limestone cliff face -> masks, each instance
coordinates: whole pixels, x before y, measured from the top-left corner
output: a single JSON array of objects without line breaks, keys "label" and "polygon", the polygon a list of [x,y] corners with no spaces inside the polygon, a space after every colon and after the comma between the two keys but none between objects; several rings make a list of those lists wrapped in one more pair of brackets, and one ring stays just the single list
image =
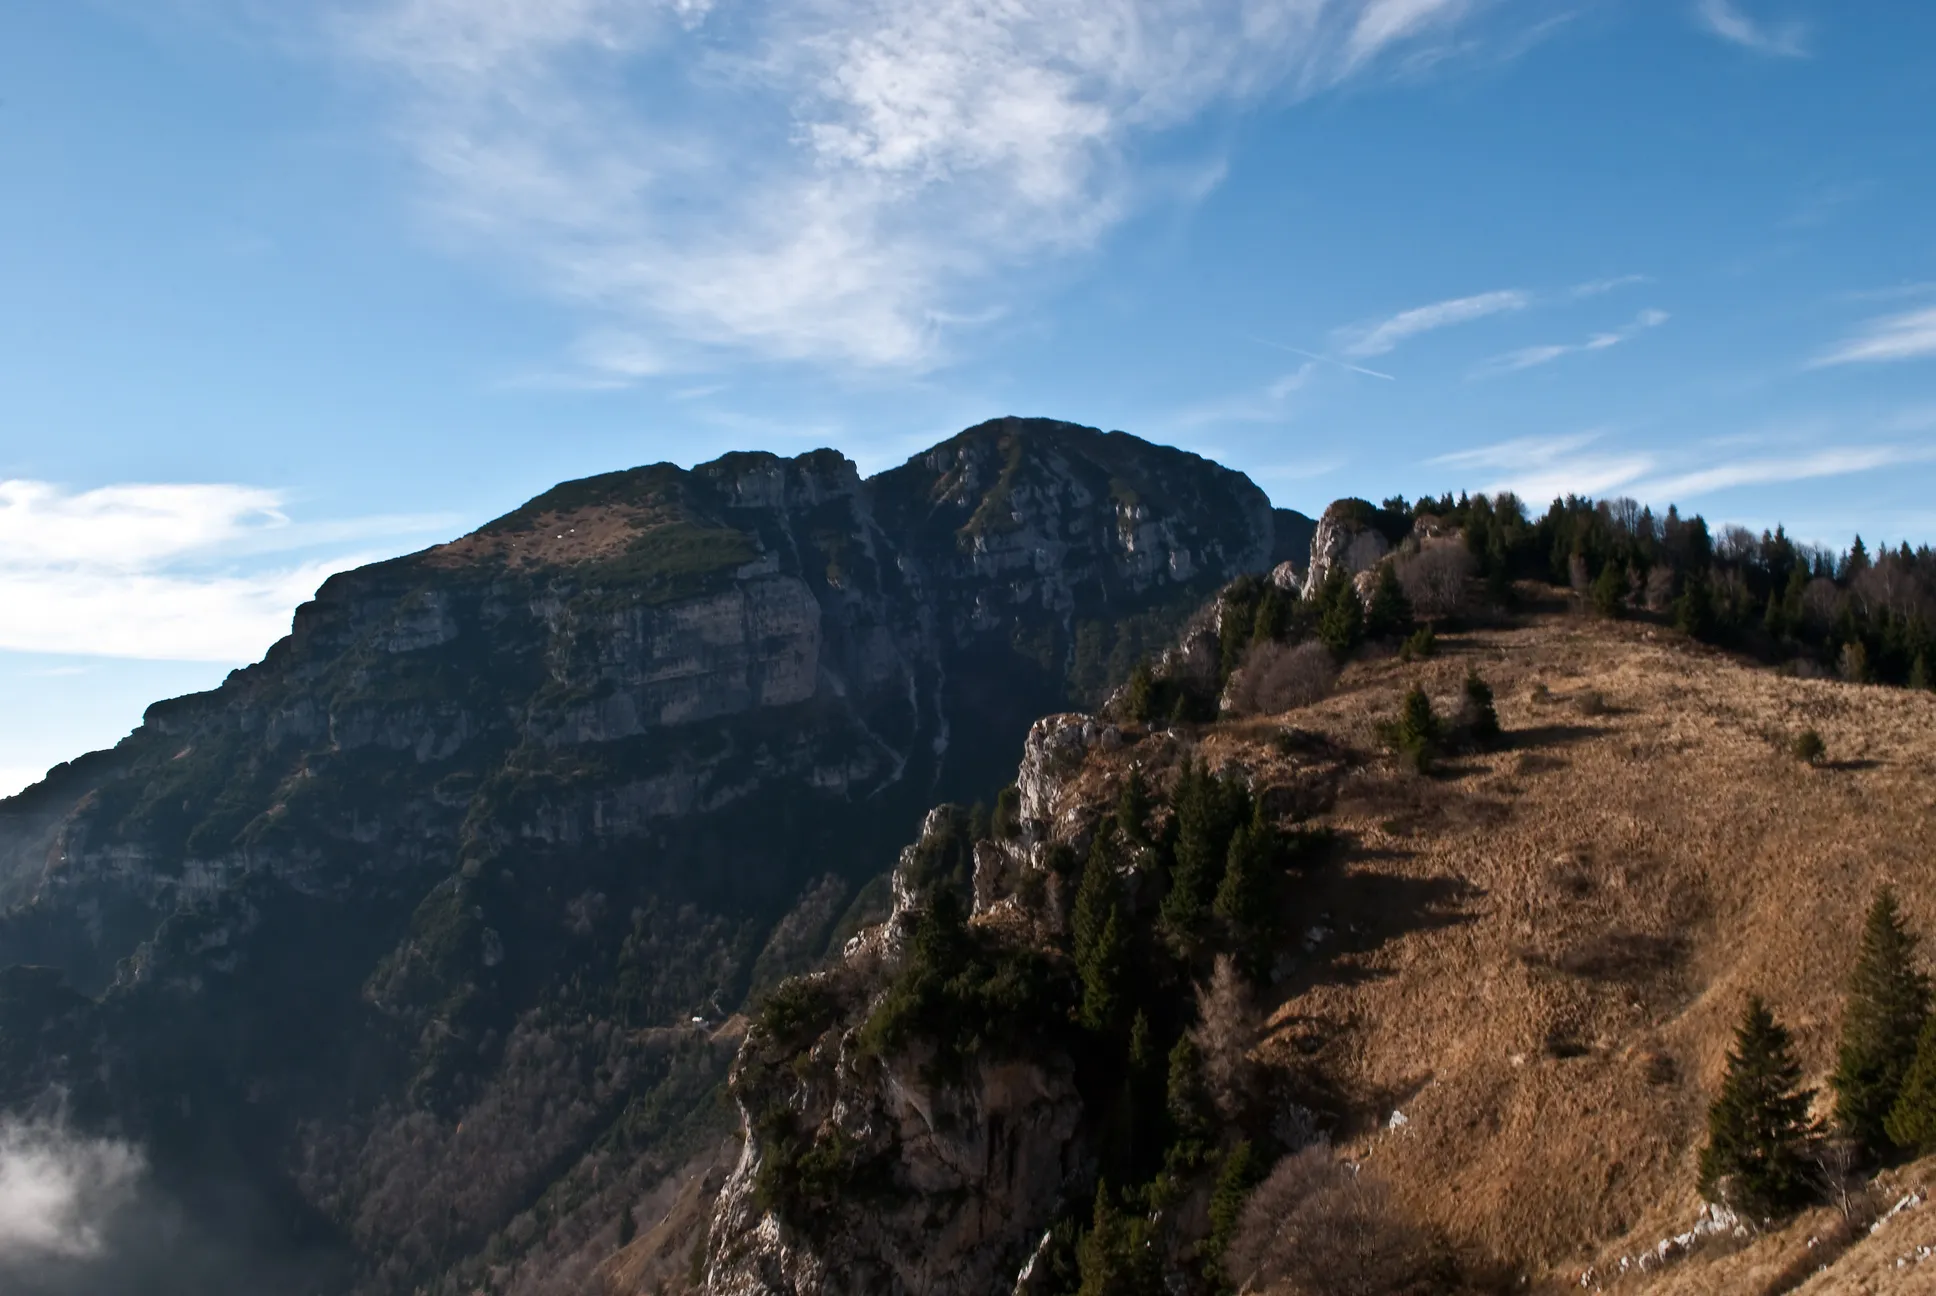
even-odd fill
[{"label": "limestone cliff face", "polygon": [[1320,517],[1311,543],[1310,561],[1304,577],[1303,592],[1306,597],[1313,595],[1337,570],[1353,577],[1375,568],[1410,526],[1401,519],[1391,517],[1362,500],[1348,499],[1335,502]]},{"label": "limestone cliff face", "polygon": [[[686,472],[664,464],[565,484],[457,542],[331,578],[266,657],[209,693],[157,704],[128,740],[70,763],[0,807],[0,966],[46,963],[99,1003],[68,1066],[77,1112],[165,1139],[187,1159],[243,1144],[263,1151],[234,1172],[361,1256],[364,1291],[406,1291],[437,1276],[526,1292],[549,1257],[585,1252],[631,1183],[709,1147],[705,1095],[733,1050],[717,1025],[737,1008],[772,937],[785,932],[787,967],[855,924],[867,901],[853,898],[936,800],[984,796],[1006,779],[1030,721],[1100,696],[1220,583],[1274,560],[1304,520],[1280,512],[1243,476],[1174,450],[1042,419],[987,423],[867,481],[839,454],[735,454]],[[961,1122],[983,1140],[1036,1083],[1009,1076]],[[919,1098],[882,1095],[872,1120],[912,1138]],[[0,1074],[47,1075],[45,1065],[0,1061]],[[0,1043],[0,1053],[35,1049],[24,1030]]]}]

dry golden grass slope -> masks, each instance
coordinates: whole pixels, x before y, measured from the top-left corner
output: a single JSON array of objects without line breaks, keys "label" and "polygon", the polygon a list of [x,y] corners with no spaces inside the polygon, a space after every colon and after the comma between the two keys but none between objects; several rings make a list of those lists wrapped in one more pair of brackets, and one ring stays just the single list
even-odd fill
[{"label": "dry golden grass slope", "polygon": [[[1371,1096],[1343,1149],[1384,1168],[1404,1201],[1461,1241],[1528,1270],[1543,1287],[1625,1290],[1759,1292],[1828,1225],[1823,1214],[1751,1243],[1716,1242],[1649,1274],[1620,1276],[1619,1261],[1689,1228],[1697,1218],[1696,1158],[1734,1024],[1749,993],[1760,993],[1794,1032],[1812,1084],[1821,1085],[1832,1062],[1844,980],[1866,906],[1881,883],[1896,885],[1910,921],[1936,938],[1936,695],[1782,677],[1651,627],[1552,613],[1512,628],[1446,636],[1432,661],[1355,663],[1328,700],[1288,715],[1214,727],[1201,740],[1212,764],[1234,759],[1271,777],[1295,778],[1298,759],[1276,740],[1287,724],[1324,732],[1365,754],[1378,751],[1374,728],[1416,680],[1444,714],[1455,707],[1468,666],[1491,682],[1510,745],[1420,778],[1375,755],[1346,769],[1329,822],[1348,847],[1299,887],[1313,950],[1284,981],[1265,1055],[1330,1073],[1346,1094]],[[1936,1238],[1936,1206],[1903,1214],[1807,1288],[1810,1293],[1936,1290],[1936,1265],[1896,1267],[1897,1255]],[[1787,753],[1794,734],[1809,727],[1826,740],[1828,761],[1810,768]],[[1161,760],[1162,739],[1142,738],[1109,761]]]}]

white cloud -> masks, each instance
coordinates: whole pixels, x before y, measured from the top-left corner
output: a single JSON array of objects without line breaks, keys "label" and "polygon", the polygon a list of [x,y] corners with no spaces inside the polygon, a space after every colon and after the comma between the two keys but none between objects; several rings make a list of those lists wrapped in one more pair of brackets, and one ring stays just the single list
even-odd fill
[{"label": "white cloud", "polygon": [[1246,391],[1232,397],[1211,401],[1184,409],[1170,418],[1170,424],[1177,429],[1190,429],[1229,423],[1280,423],[1290,419],[1289,398],[1309,383],[1318,367],[1316,361],[1308,360],[1296,369],[1280,376],[1259,390]]},{"label": "white cloud", "polygon": [[1649,482],[1641,488],[1652,498],[1669,499],[1693,498],[1736,487],[1791,482],[1854,474],[1912,462],[1926,462],[1936,457],[1936,451],[1902,446],[1877,445],[1840,447],[1802,456],[1737,459]]},{"label": "white cloud", "polygon": [[1643,332],[1665,323],[1670,317],[1667,312],[1656,309],[1642,310],[1629,324],[1617,329],[1593,334],[1585,342],[1574,344],[1549,344],[1526,347],[1494,357],[1480,365],[1474,372],[1473,377],[1496,376],[1539,366],[1578,352],[1605,350],[1629,340]]},{"label": "white cloud", "polygon": [[54,1258],[77,1259],[95,1256],[103,1249],[103,1231],[115,1212],[131,1202],[146,1168],[139,1151],[122,1142],[79,1138],[56,1125],[0,1119],[0,1265]]},{"label": "white cloud", "polygon": [[[1729,443],[1717,442],[1671,455],[1651,449],[1612,454],[1595,448],[1606,434],[1598,430],[1575,434],[1518,439],[1445,454],[1429,463],[1487,474],[1480,488],[1487,491],[1511,490],[1537,507],[1540,502],[1569,494],[1603,497],[1617,492],[1663,507],[1744,486],[1786,483],[1855,474],[1903,464],[1936,461],[1936,448],[1886,444],[1846,446],[1796,455],[1728,457],[1699,461]],[[1739,444],[1761,444],[1768,438],[1757,436],[1729,440]]]},{"label": "white cloud", "polygon": [[399,517],[305,524],[289,520],[278,492],[231,484],[117,485],[72,494],[46,482],[0,481],[0,650],[237,663],[254,659],[288,629],[291,611],[329,574],[366,559],[353,556],[278,565],[266,570],[236,570],[241,559],[446,527],[450,519]]},{"label": "white cloud", "polygon": [[1412,336],[1479,319],[1499,313],[1524,309],[1534,301],[1529,293],[1518,290],[1500,290],[1443,301],[1407,310],[1380,322],[1347,330],[1344,354],[1364,358],[1387,354]]},{"label": "white cloud", "polygon": [[1652,276],[1640,274],[1628,274],[1583,282],[1570,288],[1567,293],[1570,298],[1581,299],[1600,295],[1628,286],[1653,282]]},{"label": "white cloud", "polygon": [[1604,434],[1596,430],[1548,437],[1522,438],[1442,455],[1428,462],[1453,468],[1484,473],[1479,489],[1489,492],[1512,491],[1533,505],[1571,493],[1598,495],[1619,491],[1654,470],[1656,459],[1646,451],[1623,454],[1596,453],[1590,449]]},{"label": "white cloud", "polygon": [[1757,52],[1777,57],[1803,57],[1807,55],[1805,26],[1799,22],[1771,24],[1757,21],[1746,14],[1731,0],[1699,0],[1696,6],[1696,17],[1709,31],[1723,39]]},{"label": "white cloud", "polygon": [[[757,0],[715,13],[707,0],[379,0],[345,12],[335,29],[338,47],[383,76],[395,94],[398,139],[422,171],[442,230],[520,266],[547,290],[588,309],[598,336],[632,336],[637,345],[592,345],[578,359],[624,380],[696,363],[711,348],[878,366],[919,366],[936,360],[956,319],[986,310],[989,273],[1042,256],[1086,248],[1151,193],[1128,161],[1136,138],[1185,122],[1216,103],[1316,93],[1451,36],[1477,5],[1461,0]],[[1170,187],[1200,195],[1202,175]]]},{"label": "white cloud", "polygon": [[1871,320],[1861,332],[1815,359],[1812,368],[1852,363],[1879,362],[1936,357],[1936,306]]}]

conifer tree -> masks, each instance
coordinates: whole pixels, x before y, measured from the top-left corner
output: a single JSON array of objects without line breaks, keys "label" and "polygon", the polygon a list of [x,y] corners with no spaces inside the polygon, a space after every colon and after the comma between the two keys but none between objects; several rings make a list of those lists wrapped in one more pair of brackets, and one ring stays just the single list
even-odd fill
[{"label": "conifer tree", "polygon": [[1173,797],[1176,831],[1171,886],[1161,908],[1162,921],[1174,940],[1185,943],[1193,937],[1202,920],[1203,911],[1219,887],[1232,833],[1249,811],[1247,794],[1237,782],[1210,775],[1199,763],[1189,761],[1182,772]]},{"label": "conifer tree", "polygon": [[1179,1038],[1169,1054],[1166,1091],[1166,1109],[1179,1142],[1205,1138],[1209,1128],[1212,1105],[1203,1076],[1201,1052],[1188,1033]]},{"label": "conifer tree", "polygon": [[1429,768],[1441,737],[1439,721],[1433,711],[1428,696],[1420,686],[1414,684],[1406,694],[1396,720],[1386,724],[1384,734],[1388,742],[1416,768],[1423,771]]},{"label": "conifer tree", "polygon": [[1157,1258],[1150,1242],[1148,1225],[1144,1220],[1128,1217],[1112,1204],[1107,1183],[1099,1181],[1091,1226],[1076,1250],[1081,1281],[1077,1296],[1153,1296],[1161,1290]]},{"label": "conifer tree", "polygon": [[1122,984],[1125,968],[1127,943],[1121,914],[1120,891],[1106,832],[1099,830],[1080,884],[1072,918],[1073,953],[1082,989],[1080,1020],[1087,1029],[1104,1032],[1116,1026],[1122,1006]]},{"label": "conifer tree", "polygon": [[1234,1144],[1225,1155],[1210,1199],[1208,1211],[1210,1230],[1202,1248],[1206,1276],[1214,1282],[1222,1276],[1223,1257],[1237,1232],[1244,1207],[1252,1191],[1267,1173],[1268,1167],[1249,1141],[1244,1139]]},{"label": "conifer tree", "polygon": [[1114,869],[1110,824],[1106,821],[1097,830],[1081,875],[1071,919],[1072,952],[1079,966],[1098,942],[1109,917],[1115,912],[1119,899],[1119,882]]},{"label": "conifer tree", "polygon": [[1617,562],[1609,559],[1602,567],[1591,588],[1591,595],[1596,612],[1603,617],[1616,618],[1622,614],[1625,604],[1626,583],[1624,573]]},{"label": "conifer tree", "polygon": [[1914,1058],[1905,1076],[1895,1104],[1884,1123],[1889,1140],[1898,1147],[1919,1154],[1936,1150],[1936,1015],[1922,1025]]},{"label": "conifer tree", "polygon": [[1460,720],[1473,744],[1484,750],[1498,744],[1502,734],[1491,687],[1470,667],[1463,688],[1463,698]]},{"label": "conifer tree", "polygon": [[1916,966],[1917,937],[1905,925],[1893,892],[1885,886],[1871,904],[1848,989],[1837,1065],[1830,1082],[1837,1094],[1836,1121],[1843,1131],[1871,1154],[1885,1152],[1891,1144],[1886,1124],[1917,1051],[1918,1040],[1930,1015],[1931,982]]},{"label": "conifer tree", "polygon": [[1154,679],[1147,660],[1139,660],[1129,679],[1124,706],[1126,717],[1132,721],[1146,722],[1153,718],[1155,699]]},{"label": "conifer tree", "polygon": [[1931,666],[1926,648],[1917,652],[1912,663],[1908,677],[1908,687],[1915,690],[1929,690],[1936,687],[1936,678],[1932,677]]},{"label": "conifer tree", "polygon": [[1721,1092],[1708,1109],[1709,1140],[1700,1157],[1700,1189],[1711,1201],[1718,1195],[1729,1205],[1756,1220],[1778,1216],[1802,1204],[1807,1194],[1807,1158],[1816,1133],[1808,1115],[1813,1092],[1798,1088],[1802,1069],[1794,1056],[1790,1034],[1778,1024],[1760,997],[1751,997],[1737,1030]]},{"label": "conifer tree", "polygon": [[1227,924],[1246,970],[1254,977],[1259,974],[1269,948],[1274,895],[1274,843],[1272,830],[1258,813],[1249,824],[1241,825],[1231,838],[1224,874],[1213,903],[1213,912]]},{"label": "conifer tree", "polygon": [[1713,636],[1716,620],[1710,591],[1705,576],[1697,573],[1689,575],[1684,591],[1675,604],[1675,625],[1682,632],[1696,639],[1705,639]]},{"label": "conifer tree", "polygon": [[1364,632],[1370,638],[1401,638],[1410,633],[1413,625],[1413,610],[1398,578],[1395,563],[1387,561],[1379,565],[1369,606],[1364,616]]},{"label": "conifer tree", "polygon": [[1150,809],[1148,793],[1139,768],[1132,767],[1119,795],[1116,811],[1116,823],[1125,839],[1135,846],[1144,847],[1152,845],[1147,826]]},{"label": "conifer tree", "polygon": [[1119,1020],[1123,1004],[1122,983],[1125,971],[1127,943],[1119,910],[1112,908],[1100,934],[1077,967],[1083,992],[1080,1014],[1082,1024],[1091,1031],[1106,1032],[1114,1028]]},{"label": "conifer tree", "polygon": [[1319,592],[1320,615],[1318,625],[1318,638],[1341,660],[1350,655],[1364,637],[1364,613],[1354,585],[1349,575],[1340,568],[1333,571]]}]

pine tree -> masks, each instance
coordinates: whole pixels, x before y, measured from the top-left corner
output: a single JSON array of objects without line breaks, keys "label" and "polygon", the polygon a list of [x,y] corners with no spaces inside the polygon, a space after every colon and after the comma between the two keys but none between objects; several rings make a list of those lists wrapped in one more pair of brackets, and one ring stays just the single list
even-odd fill
[{"label": "pine tree", "polygon": [[1721,1092],[1709,1108],[1709,1140],[1700,1157],[1700,1189],[1710,1200],[1720,1196],[1731,1206],[1756,1220],[1779,1216],[1806,1200],[1808,1154],[1816,1133],[1808,1114],[1814,1092],[1798,1088],[1802,1069],[1793,1054],[1790,1036],[1758,996],[1751,998],[1738,1027]]},{"label": "pine tree", "polygon": [[1354,585],[1349,575],[1341,569],[1333,571],[1319,592],[1319,605],[1321,609],[1318,626],[1318,638],[1341,660],[1350,655],[1364,637],[1364,613]]},{"label": "pine tree", "polygon": [[1595,610],[1602,616],[1616,619],[1623,613],[1625,602],[1626,583],[1624,572],[1616,562],[1610,559],[1602,567],[1591,588],[1591,594]]},{"label": "pine tree", "polygon": [[1124,706],[1126,718],[1133,721],[1146,722],[1152,719],[1155,700],[1154,679],[1147,660],[1139,660],[1131,675],[1127,688]]},{"label": "pine tree", "polygon": [[1441,734],[1439,722],[1432,709],[1428,696],[1420,686],[1414,684],[1406,694],[1397,719],[1385,726],[1385,735],[1388,742],[1416,768],[1422,771],[1428,769],[1436,752]]},{"label": "pine tree", "polygon": [[1498,743],[1502,736],[1491,687],[1470,667],[1464,685],[1461,713],[1461,722],[1472,743],[1482,749],[1490,748]]},{"label": "pine tree", "polygon": [[1073,953],[1082,989],[1080,1020],[1087,1029],[1101,1032],[1114,1028],[1120,1016],[1127,944],[1121,915],[1120,886],[1114,870],[1108,834],[1099,830],[1080,884],[1072,918]]},{"label": "pine tree", "polygon": [[1238,1141],[1225,1155],[1208,1206],[1210,1231],[1202,1246],[1201,1255],[1206,1262],[1205,1274],[1213,1283],[1222,1278],[1223,1257],[1238,1230],[1244,1207],[1252,1192],[1268,1171],[1265,1161],[1248,1140]]},{"label": "pine tree", "polygon": [[1365,634],[1371,638],[1401,638],[1410,633],[1413,625],[1413,610],[1398,579],[1395,562],[1383,562],[1378,569],[1371,600],[1364,619]]},{"label": "pine tree", "polygon": [[1107,1183],[1099,1181],[1091,1226],[1077,1250],[1081,1280],[1077,1296],[1152,1296],[1161,1290],[1157,1257],[1151,1243],[1147,1221],[1126,1216],[1111,1203]]},{"label": "pine tree", "polygon": [[1135,846],[1145,847],[1151,844],[1147,826],[1150,809],[1148,793],[1139,768],[1132,767],[1122,786],[1116,809],[1116,822],[1125,839]]},{"label": "pine tree", "polygon": [[1714,633],[1716,620],[1708,583],[1703,575],[1693,573],[1687,580],[1685,589],[1675,604],[1675,623],[1677,628],[1691,637],[1698,639],[1709,639]]},{"label": "pine tree", "polygon": [[1127,945],[1120,912],[1112,908],[1100,934],[1078,966],[1083,994],[1080,1012],[1081,1023],[1092,1031],[1107,1032],[1118,1024],[1123,1004],[1122,984],[1125,972]]},{"label": "pine tree", "polygon": [[1205,1138],[1209,1131],[1212,1106],[1203,1076],[1201,1053],[1187,1032],[1177,1040],[1168,1057],[1166,1093],[1166,1109],[1178,1142]]},{"label": "pine tree", "polygon": [[1210,775],[1198,763],[1186,763],[1172,800],[1177,827],[1171,885],[1161,908],[1162,920],[1174,940],[1186,943],[1193,938],[1201,922],[1204,909],[1219,888],[1231,836],[1249,812],[1248,797],[1238,782]]},{"label": "pine tree", "polygon": [[1224,874],[1213,903],[1213,912],[1230,927],[1233,941],[1248,972],[1256,977],[1269,950],[1274,903],[1275,865],[1274,834],[1259,813],[1250,823],[1239,827],[1231,838]]},{"label": "pine tree", "polygon": [[1848,988],[1837,1066],[1830,1082],[1837,1093],[1836,1120],[1843,1131],[1871,1153],[1882,1153],[1891,1146],[1886,1123],[1900,1093],[1930,1011],[1931,985],[1915,965],[1917,938],[1904,923],[1893,892],[1886,887],[1878,893],[1870,909]]},{"label": "pine tree", "polygon": [[1919,1035],[1914,1058],[1905,1076],[1894,1106],[1885,1121],[1885,1130],[1891,1142],[1898,1147],[1920,1154],[1936,1149],[1936,1016],[1932,1016],[1924,1025]]}]

